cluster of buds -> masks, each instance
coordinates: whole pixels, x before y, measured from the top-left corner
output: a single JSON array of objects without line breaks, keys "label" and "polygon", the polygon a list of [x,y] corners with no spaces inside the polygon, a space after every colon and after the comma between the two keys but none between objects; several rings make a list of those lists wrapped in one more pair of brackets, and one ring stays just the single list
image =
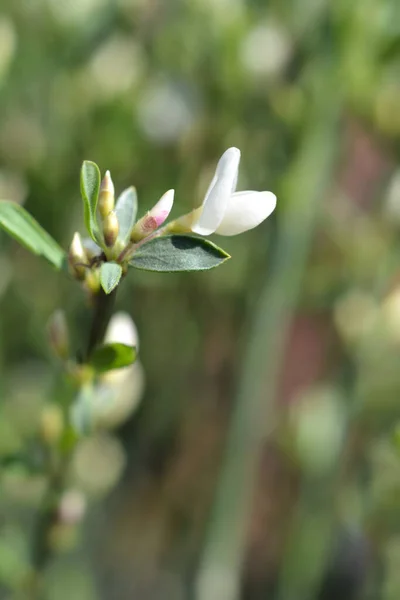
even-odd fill
[{"label": "cluster of buds", "polygon": [[75,234],[69,252],[70,270],[77,279],[83,281],[90,292],[98,292],[101,279],[99,273],[102,263],[109,261],[118,264],[125,274],[130,261],[139,247],[157,237],[172,234],[194,234],[206,236],[216,233],[225,236],[237,235],[257,226],[272,213],[276,205],[276,196],[270,192],[244,191],[236,192],[240,159],[240,150],[232,147],[223,154],[219,161],[214,175],[201,205],[188,213],[164,225],[171,211],[174,201],[174,189],[168,190],[160,199],[155,206],[135,223],[136,209],[136,194],[132,187],[124,191],[115,203],[114,187],[109,170],[107,171],[99,187],[97,206],[97,214],[91,216],[97,221],[95,233],[90,230],[93,239],[82,241],[78,233]]},{"label": "cluster of buds", "polygon": [[88,290],[93,292],[97,292],[100,286],[98,269],[96,269],[96,263],[101,255],[101,248],[89,239],[86,239],[84,244],[80,235],[77,231],[73,237],[69,250],[68,257],[69,268],[72,275],[79,281],[83,282]]}]

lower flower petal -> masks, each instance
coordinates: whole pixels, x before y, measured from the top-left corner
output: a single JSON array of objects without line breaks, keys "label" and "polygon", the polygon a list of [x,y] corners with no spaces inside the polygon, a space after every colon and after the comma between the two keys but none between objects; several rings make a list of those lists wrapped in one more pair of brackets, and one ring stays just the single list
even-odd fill
[{"label": "lower flower petal", "polygon": [[230,197],[222,220],[215,232],[220,235],[230,236],[240,234],[257,226],[269,216],[275,208],[276,204],[276,196],[270,192],[243,191],[232,194]]}]

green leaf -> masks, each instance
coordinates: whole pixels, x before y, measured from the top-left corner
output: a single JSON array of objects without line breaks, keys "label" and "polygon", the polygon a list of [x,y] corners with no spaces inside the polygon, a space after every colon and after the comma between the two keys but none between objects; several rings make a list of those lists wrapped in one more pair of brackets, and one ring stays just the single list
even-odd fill
[{"label": "green leaf", "polygon": [[221,264],[230,257],[226,252],[214,244],[202,238],[180,235],[172,235],[170,236],[158,237],[140,246],[133,256],[130,265],[139,269],[162,272],[193,271],[205,270],[213,268]]},{"label": "green leaf", "polygon": [[100,186],[101,180],[100,172],[98,167],[94,162],[88,161],[84,161],[81,170],[81,192],[84,205],[84,217],[86,227],[91,237],[94,241],[99,242],[98,235],[97,226],[96,211]]},{"label": "green leaf", "polygon": [[4,201],[0,201],[0,226],[8,233],[29,250],[36,254],[44,257],[55,267],[60,270],[65,262],[65,253],[57,243],[39,224],[24,208],[14,202]]},{"label": "green leaf", "polygon": [[115,288],[118,284],[121,278],[122,272],[122,266],[114,262],[106,262],[101,265],[100,274],[100,282],[103,289],[106,294],[110,294]]},{"label": "green leaf", "polygon": [[137,211],[137,196],[136,189],[132,186],[122,192],[116,203],[115,210],[118,219],[119,227],[119,232],[118,239],[125,243],[127,242],[136,219]]},{"label": "green leaf", "polygon": [[135,347],[119,343],[110,343],[99,347],[94,351],[90,361],[91,366],[99,373],[128,366],[135,362],[137,355]]}]

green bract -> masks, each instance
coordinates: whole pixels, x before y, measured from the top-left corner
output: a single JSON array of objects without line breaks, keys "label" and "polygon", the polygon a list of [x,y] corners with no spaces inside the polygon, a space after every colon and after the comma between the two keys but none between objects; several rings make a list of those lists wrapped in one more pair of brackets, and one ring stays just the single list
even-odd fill
[{"label": "green bract", "polygon": [[139,247],[133,256],[130,265],[136,268],[150,271],[165,272],[194,271],[207,270],[218,266],[231,257],[226,252],[214,244],[204,239],[195,237],[180,235],[170,235],[153,239]]},{"label": "green bract", "polygon": [[123,344],[124,343],[110,343],[99,347],[94,351],[90,361],[91,366],[95,369],[97,373],[102,373],[111,370],[129,366],[135,362],[137,355],[135,347]]},{"label": "green bract", "polygon": [[122,272],[122,266],[114,262],[106,262],[101,265],[100,274],[100,282],[103,289],[106,294],[108,294],[112,292],[118,284],[121,278]]},{"label": "green bract", "polygon": [[65,259],[65,253],[57,243],[39,224],[24,208],[15,203],[7,201],[0,201],[0,226],[19,242],[32,252],[45,258],[55,267],[59,270],[64,265]]},{"label": "green bract", "polygon": [[84,216],[86,228],[92,238],[95,242],[99,241],[98,237],[96,213],[101,178],[99,168],[94,162],[88,161],[84,161],[81,170],[81,176],[80,180],[82,197],[84,205]]},{"label": "green bract", "polygon": [[122,192],[116,203],[115,210],[118,219],[119,229],[118,239],[124,244],[129,240],[130,234],[136,219],[137,211],[137,196],[136,189],[132,186]]}]

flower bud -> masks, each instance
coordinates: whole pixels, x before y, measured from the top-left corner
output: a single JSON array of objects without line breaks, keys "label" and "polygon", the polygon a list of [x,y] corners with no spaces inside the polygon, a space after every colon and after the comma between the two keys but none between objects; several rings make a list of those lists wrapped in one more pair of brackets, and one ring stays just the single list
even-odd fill
[{"label": "flower bud", "polygon": [[99,213],[104,220],[114,208],[115,203],[114,190],[114,186],[111,177],[110,172],[106,170],[106,173],[101,183],[98,202]]},{"label": "flower bud", "polygon": [[70,269],[76,278],[82,280],[85,276],[88,259],[87,255],[83,246],[80,235],[77,231],[73,237],[72,243],[71,243],[69,251],[68,258]]},{"label": "flower bud", "polygon": [[64,422],[62,411],[60,407],[55,404],[47,404],[42,410],[40,418],[40,435],[44,442],[50,446],[52,446],[58,442],[63,432]]},{"label": "flower bud", "polygon": [[65,314],[62,310],[56,310],[49,319],[47,330],[50,347],[57,357],[63,360],[67,359],[69,354],[69,337],[67,324]]},{"label": "flower bud", "polygon": [[168,190],[149,212],[137,222],[132,231],[131,236],[131,241],[136,242],[142,239],[160,227],[167,218],[172,208],[174,200],[174,190]]},{"label": "flower bud", "polygon": [[78,490],[72,489],[64,492],[58,508],[58,515],[61,522],[67,525],[75,525],[82,521],[86,511],[86,500],[84,494]]},{"label": "flower bud", "polygon": [[85,282],[84,282],[87,289],[91,294],[97,294],[100,288],[100,270],[98,269],[90,269],[89,271],[88,269],[85,278]]},{"label": "flower bud", "polygon": [[108,247],[113,247],[117,239],[119,231],[119,224],[118,219],[116,214],[113,210],[104,218],[103,225],[103,233],[105,242]]}]

